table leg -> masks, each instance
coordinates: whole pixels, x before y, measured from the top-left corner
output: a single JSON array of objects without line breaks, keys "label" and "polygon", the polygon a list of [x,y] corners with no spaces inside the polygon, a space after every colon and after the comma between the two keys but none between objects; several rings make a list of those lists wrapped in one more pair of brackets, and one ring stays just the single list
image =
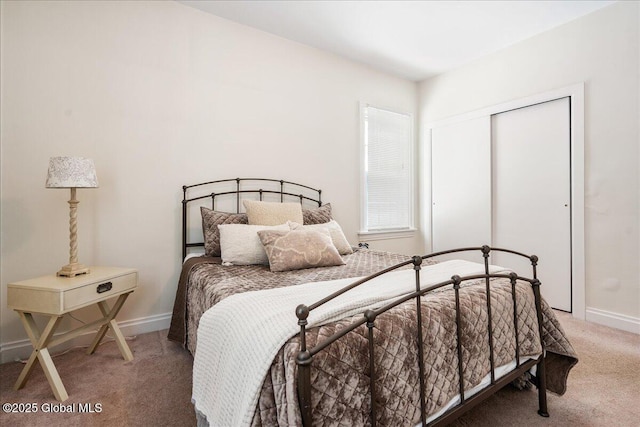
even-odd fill
[{"label": "table leg", "polygon": [[42,333],[40,333],[31,313],[18,311],[19,316],[28,335],[33,345],[34,349],[14,386],[15,390],[21,389],[26,383],[35,365],[36,358],[38,359],[48,381],[56,398],[60,401],[64,401],[69,397],[49,353],[47,346],[53,335],[62,317],[52,315]]},{"label": "table leg", "polygon": [[103,301],[97,303],[102,313],[105,318],[105,322],[96,335],[92,343],[87,350],[87,354],[93,354],[109,329],[110,328],[114,334],[114,338],[123,357],[127,361],[133,360],[133,356],[131,351],[126,342],[125,338],[115,320],[116,315],[117,315],[130,293],[126,293],[121,295],[110,310],[107,304]]},{"label": "table leg", "polygon": [[57,400],[62,402],[68,399],[68,395],[47,348],[43,348],[38,353],[38,358],[43,369],[46,377],[50,385]]}]

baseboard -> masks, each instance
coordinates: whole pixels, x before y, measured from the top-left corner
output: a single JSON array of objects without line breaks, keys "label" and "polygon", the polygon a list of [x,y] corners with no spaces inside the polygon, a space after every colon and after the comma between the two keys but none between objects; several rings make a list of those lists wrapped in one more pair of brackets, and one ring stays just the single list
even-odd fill
[{"label": "baseboard", "polygon": [[[172,313],[162,314],[118,322],[120,328],[125,337],[128,337],[169,328]],[[27,339],[0,344],[0,363],[5,363],[18,360],[23,360],[28,358],[33,350],[29,339]],[[53,356],[70,348],[80,346],[89,346],[97,330],[94,331],[89,331],[50,350]],[[61,335],[56,333],[54,336]]]},{"label": "baseboard", "polygon": [[586,310],[586,320],[595,323],[630,332],[637,334],[640,334],[640,318],[637,318],[621,314],[594,308],[588,308]]}]

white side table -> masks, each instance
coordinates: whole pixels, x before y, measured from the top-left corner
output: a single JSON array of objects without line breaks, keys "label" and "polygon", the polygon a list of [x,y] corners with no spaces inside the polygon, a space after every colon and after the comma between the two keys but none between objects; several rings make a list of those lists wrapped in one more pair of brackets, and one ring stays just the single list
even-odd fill
[{"label": "white side table", "polygon": [[[109,329],[111,329],[123,358],[127,361],[133,360],[133,356],[116,322],[115,318],[129,295],[137,287],[138,277],[137,270],[129,268],[105,267],[90,267],[90,273],[73,277],[58,277],[54,274],[33,279],[8,284],[8,306],[18,313],[34,349],[14,386],[15,391],[25,386],[37,358],[57,400],[66,401],[68,395],[49,353],[50,348],[76,337],[87,331],[98,327],[99,329],[92,343],[87,350],[87,354],[93,354]],[[96,303],[102,314],[101,318],[53,338],[56,329],[64,315],[73,311]],[[41,332],[33,319],[33,313],[49,316],[49,321]],[[114,305],[110,309],[105,300],[118,296]]]}]

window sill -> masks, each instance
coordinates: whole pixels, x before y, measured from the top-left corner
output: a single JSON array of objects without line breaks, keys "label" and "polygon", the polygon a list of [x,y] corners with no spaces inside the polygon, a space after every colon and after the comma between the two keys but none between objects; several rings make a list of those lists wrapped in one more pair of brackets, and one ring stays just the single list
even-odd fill
[{"label": "window sill", "polygon": [[359,241],[369,241],[382,240],[404,238],[411,238],[415,236],[417,229],[413,228],[408,229],[399,230],[377,231],[362,231],[358,232]]}]

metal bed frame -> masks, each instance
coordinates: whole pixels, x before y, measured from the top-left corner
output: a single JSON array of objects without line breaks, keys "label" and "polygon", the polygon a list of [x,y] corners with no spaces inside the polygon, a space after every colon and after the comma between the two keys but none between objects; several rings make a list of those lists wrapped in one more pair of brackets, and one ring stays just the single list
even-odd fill
[{"label": "metal bed frame", "polygon": [[[371,427],[376,425],[376,404],[374,346],[373,346],[375,321],[378,316],[399,305],[412,299],[416,299],[417,313],[417,345],[420,381],[421,422],[423,426],[438,426],[450,423],[529,370],[532,366],[537,365],[534,382],[538,389],[539,415],[548,417],[545,374],[544,345],[542,338],[542,316],[540,287],[541,283],[537,278],[537,268],[538,257],[506,249],[494,248],[486,246],[463,248],[439,252],[422,256],[415,256],[411,259],[373,274],[355,282],[311,305],[299,305],[295,311],[300,327],[300,344],[301,348],[296,361],[298,365],[298,394],[304,427],[312,426],[311,401],[311,364],[314,356],[348,333],[363,325],[368,328],[369,369],[371,410],[370,415]],[[459,386],[461,402],[430,423],[426,423],[427,415],[425,410],[424,355],[422,333],[421,298],[428,292],[451,285],[455,295]],[[306,332],[307,319],[311,311],[352,289],[370,280],[389,272],[412,264],[415,271],[416,290],[378,309],[365,311],[362,319],[356,321],[310,348],[306,346]],[[459,292],[461,282],[484,279],[487,305],[490,368],[491,380],[490,385],[468,399],[465,398],[460,325],[461,319]],[[510,278],[514,313],[516,368],[496,381],[493,353],[493,342],[491,308],[491,278]],[[485,274],[462,277],[455,275],[449,280],[420,290],[420,274],[422,260],[447,254],[480,250],[484,259]],[[542,353],[537,359],[532,359],[520,364],[520,354],[518,336],[518,323],[515,286],[518,280],[529,283],[533,289]],[[489,258],[491,250],[509,253],[524,257],[530,260],[533,268],[533,279],[522,277],[515,273],[505,274],[489,274]]]},{"label": "metal bed frame", "polygon": [[[236,213],[241,213],[240,199],[244,196],[257,195],[260,201],[264,200],[264,195],[276,195],[280,202],[298,200],[302,205],[306,202],[312,205],[322,206],[321,194],[322,190],[313,188],[305,185],[283,180],[260,178],[234,178],[218,180],[183,186],[182,215],[182,261],[186,257],[188,248],[203,247],[205,243],[201,241],[193,242],[189,241],[188,232],[188,208],[196,202],[201,202],[211,199],[211,209],[216,210],[216,201],[227,196],[235,199],[235,207]],[[229,190],[229,184],[234,188]]]},{"label": "metal bed frame", "polygon": [[[541,283],[537,278],[538,257],[506,249],[485,247],[467,247],[418,256],[368,276],[355,282],[311,305],[299,305],[296,310],[300,332],[300,351],[297,356],[298,374],[298,395],[303,424],[307,427],[312,425],[311,389],[311,366],[314,356],[348,333],[363,325],[368,328],[368,337],[371,411],[370,415],[371,425],[376,426],[376,404],[374,347],[373,343],[375,322],[378,316],[399,305],[412,299],[416,299],[417,313],[417,344],[420,384],[421,421],[423,426],[435,426],[446,425],[477,405],[536,365],[536,376],[532,379],[538,389],[539,415],[548,418],[545,371],[545,352],[542,337],[542,314],[540,288]],[[454,291],[456,315],[459,386],[461,402],[428,424],[425,408],[424,357],[422,334],[421,298],[428,292],[451,285]],[[409,265],[414,265],[416,290],[378,309],[365,311],[362,318],[310,348],[306,346],[307,319],[311,311],[352,289],[376,277]],[[304,185],[284,180],[257,178],[235,178],[218,180],[183,186],[182,215],[182,260],[186,256],[189,248],[205,246],[202,241],[190,241],[188,234],[188,208],[199,202],[201,206],[207,199],[211,200],[211,209],[216,209],[216,199],[227,196],[235,199],[235,212],[241,213],[240,198],[249,195],[257,196],[262,201],[265,194],[277,196],[280,202],[295,200],[322,207],[321,190]],[[491,384],[470,398],[465,397],[460,329],[461,315],[460,311],[459,290],[462,282],[484,279],[487,304],[490,370]],[[505,278],[510,280],[514,312],[516,368],[499,379],[495,378],[491,308],[491,278]],[[462,277],[455,275],[449,280],[420,290],[420,271],[423,260],[448,254],[480,250],[484,259],[485,274]],[[533,289],[542,353],[538,358],[529,360],[521,364],[518,337],[518,323],[515,286],[517,281],[528,282]],[[505,274],[489,274],[489,258],[492,251],[509,253],[529,259],[533,270],[533,279],[520,276],[515,273]],[[223,191],[210,191],[221,186]]]}]

